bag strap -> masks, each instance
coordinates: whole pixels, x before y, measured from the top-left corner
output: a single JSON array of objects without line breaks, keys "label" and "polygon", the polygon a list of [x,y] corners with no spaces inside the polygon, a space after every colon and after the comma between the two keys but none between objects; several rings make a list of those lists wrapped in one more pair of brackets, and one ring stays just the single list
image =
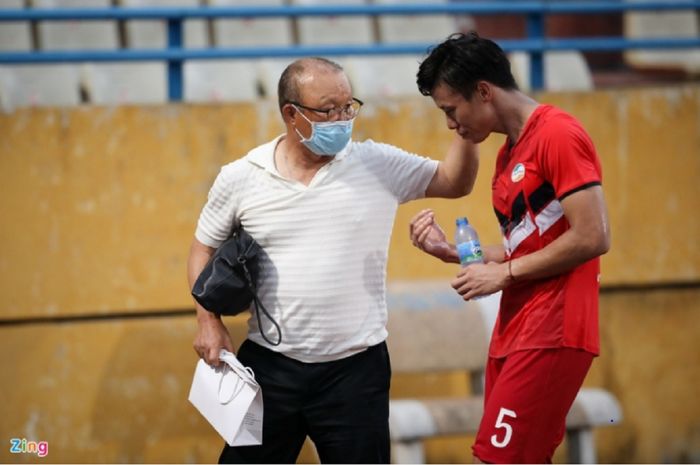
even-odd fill
[{"label": "bag strap", "polygon": [[[261,335],[265,341],[274,346],[278,346],[281,342],[282,338],[281,329],[279,325],[272,317],[262,303],[257,294],[257,290],[253,283],[251,275],[246,264],[246,254],[242,254],[237,258],[238,262],[242,265],[248,285],[253,294],[254,301],[256,305],[256,316]],[[272,323],[276,330],[278,335],[277,342],[273,342],[267,337],[263,328],[260,313],[261,310],[270,322]]]},{"label": "bag strap", "polygon": [[[220,377],[218,386],[217,395],[219,401],[223,406],[229,403],[242,391],[245,386],[245,381],[238,372],[234,368],[227,364],[226,363]],[[228,373],[232,373],[236,375],[235,378],[235,385],[230,395],[227,399],[222,397],[222,391],[221,393],[223,382],[225,377]]]},{"label": "bag strap", "polygon": [[[252,368],[244,367],[242,370],[224,359],[220,359],[225,362],[219,381],[217,396],[219,401],[223,406],[229,403],[241,393],[246,384],[250,384],[257,386]],[[222,385],[227,374],[231,374],[231,376],[235,376],[235,384],[228,398],[222,398]]]}]

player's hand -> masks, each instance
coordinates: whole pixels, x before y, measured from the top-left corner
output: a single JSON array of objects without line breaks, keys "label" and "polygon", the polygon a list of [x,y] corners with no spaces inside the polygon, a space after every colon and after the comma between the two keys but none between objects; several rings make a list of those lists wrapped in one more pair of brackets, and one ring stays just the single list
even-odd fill
[{"label": "player's hand", "polygon": [[508,272],[507,264],[491,262],[486,264],[477,263],[462,268],[451,283],[452,286],[462,297],[466,301],[476,297],[484,296],[492,294],[501,290],[508,286],[510,279]]},{"label": "player's hand", "polygon": [[446,262],[455,262],[457,256],[456,251],[453,246],[448,243],[444,232],[434,218],[434,212],[430,209],[425,209],[414,216],[411,220],[409,226],[409,234],[413,245],[421,250]]}]

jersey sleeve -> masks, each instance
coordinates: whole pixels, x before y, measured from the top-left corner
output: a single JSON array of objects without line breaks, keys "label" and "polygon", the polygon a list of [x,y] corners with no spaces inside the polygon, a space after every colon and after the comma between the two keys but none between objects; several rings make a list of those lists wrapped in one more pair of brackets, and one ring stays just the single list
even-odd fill
[{"label": "jersey sleeve", "polygon": [[389,191],[393,193],[399,203],[404,203],[416,199],[425,197],[425,193],[437,169],[439,162],[432,159],[414,154],[392,145],[367,141],[374,146],[369,152],[374,154],[372,159],[377,161],[374,171],[380,177]]},{"label": "jersey sleeve", "polygon": [[596,185],[600,185],[602,181],[602,172],[600,163],[593,144],[590,138],[583,128],[574,120],[562,119],[551,124],[543,148],[540,152],[542,169],[544,178],[551,183],[555,190],[556,197],[560,200],[577,191]]}]

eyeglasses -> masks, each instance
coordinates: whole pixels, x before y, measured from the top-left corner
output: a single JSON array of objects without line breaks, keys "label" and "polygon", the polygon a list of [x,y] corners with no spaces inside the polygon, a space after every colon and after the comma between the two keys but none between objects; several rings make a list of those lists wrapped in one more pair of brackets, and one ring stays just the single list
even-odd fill
[{"label": "eyeglasses", "polygon": [[354,97],[351,102],[344,106],[336,107],[326,110],[318,109],[306,106],[294,101],[286,102],[298,107],[315,112],[324,116],[326,120],[333,120],[339,118],[351,119],[356,117],[363,105],[362,101]]}]

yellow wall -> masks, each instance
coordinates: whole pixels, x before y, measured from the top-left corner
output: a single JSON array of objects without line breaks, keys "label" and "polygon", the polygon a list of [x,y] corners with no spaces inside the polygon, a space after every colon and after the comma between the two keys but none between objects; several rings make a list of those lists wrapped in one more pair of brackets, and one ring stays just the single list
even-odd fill
[{"label": "yellow wall", "polygon": [[[186,400],[196,357],[191,347],[196,324],[189,316],[168,315],[165,311],[191,308],[183,267],[198,213],[219,167],[282,130],[274,102],[256,104],[23,110],[0,116],[0,322],[0,358],[3,370],[0,393],[3,404],[0,461],[38,461],[34,456],[8,454],[10,437],[49,441],[51,462],[184,462],[216,460],[221,442]],[[696,390],[700,377],[700,250],[700,199],[696,181],[700,176],[700,86],[574,94],[540,94],[539,100],[556,104],[578,116],[597,144],[604,170],[604,184],[613,230],[613,248],[603,261],[603,286],[618,289],[601,295],[601,355],[586,382],[613,391],[624,405],[624,423],[596,432],[601,462],[700,461],[700,406]],[[432,206],[449,234],[457,214],[467,214],[480,231],[484,243],[499,241],[497,226],[490,204],[489,183],[500,136],[493,136],[482,145],[481,169],[473,195],[465,199],[449,201],[424,200],[400,207],[390,251],[389,280],[451,278],[455,267],[438,263],[412,248],[406,236],[408,219],[421,208]],[[403,101],[369,102],[358,121],[355,137],[390,142],[415,152],[440,157],[451,139],[442,117],[429,100],[420,97]],[[432,462],[469,461],[468,438],[431,440],[427,448]],[[428,390],[460,390],[460,384],[396,379],[394,395],[420,389],[420,382],[428,382]],[[117,317],[97,320],[58,322],[50,318],[84,315]],[[229,322],[239,342],[243,335],[241,319]],[[652,288],[669,283],[692,283],[689,288]],[[28,325],[26,318],[49,318]],[[312,460],[308,450],[302,460]]]}]

